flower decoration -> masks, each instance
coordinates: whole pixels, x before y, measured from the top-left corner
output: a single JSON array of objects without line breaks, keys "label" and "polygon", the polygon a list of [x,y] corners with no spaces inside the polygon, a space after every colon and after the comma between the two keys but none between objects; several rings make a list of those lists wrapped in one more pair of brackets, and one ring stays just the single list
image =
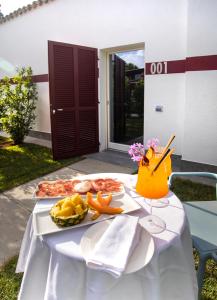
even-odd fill
[{"label": "flower decoration", "polygon": [[131,157],[132,160],[135,161],[139,162],[142,158],[145,153],[145,150],[144,145],[143,145],[140,143],[134,143],[134,144],[130,146],[130,148],[128,152]]},{"label": "flower decoration", "polygon": [[[133,143],[135,144],[131,145],[129,151],[128,149],[128,153],[131,157],[131,158],[134,162],[138,162],[142,159],[145,154],[145,148],[143,144],[139,143]],[[155,138],[154,138],[147,140],[146,147],[148,148],[152,147],[156,152],[159,145],[159,139]]]},{"label": "flower decoration", "polygon": [[149,139],[146,144],[147,149],[148,148],[152,147],[155,151],[157,151],[157,147],[158,149],[160,143],[158,138],[151,138],[153,139]]}]

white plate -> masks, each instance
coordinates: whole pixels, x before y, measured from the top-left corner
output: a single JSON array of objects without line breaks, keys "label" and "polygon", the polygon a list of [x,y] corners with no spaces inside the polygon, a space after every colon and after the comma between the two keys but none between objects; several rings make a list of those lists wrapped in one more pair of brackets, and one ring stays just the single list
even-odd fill
[{"label": "white plate", "polygon": [[[139,243],[133,252],[130,258],[124,273],[128,274],[135,272],[144,267],[149,263],[154,253],[154,241],[152,237],[146,230],[142,228],[141,233],[141,238]],[[107,220],[100,223],[95,224],[88,229],[84,234],[81,240],[80,245],[82,253],[85,259],[87,259],[94,248],[96,244],[111,223],[112,220]]]},{"label": "white plate", "polygon": [[[84,220],[80,223],[76,225],[67,227],[58,227],[52,220],[49,214],[50,209],[54,204],[53,202],[48,210],[48,208],[43,210],[37,211],[33,213],[33,223],[34,233],[37,235],[43,235],[56,232],[67,230],[75,228],[92,224],[112,218],[116,216],[117,215],[109,215],[103,214],[97,219],[93,221],[92,222],[91,218],[94,213],[93,211],[89,210],[87,215]],[[125,194],[114,197],[111,202],[111,206],[114,207],[121,207],[124,211],[124,213],[127,213],[135,211],[141,208],[141,206],[127,194],[125,192]]]},{"label": "white plate", "polygon": [[[43,197],[37,196],[37,192],[39,191],[39,185],[43,183],[47,183],[49,184],[56,183],[57,180],[53,180],[47,181],[48,180],[39,182],[33,194],[33,199],[38,200],[47,200],[52,199],[56,200],[71,196],[71,195],[53,196],[47,196]],[[119,192],[111,192],[113,196],[117,196],[122,194],[125,193],[124,185],[122,184],[121,184]],[[87,178],[83,179],[78,177],[77,179],[76,177],[72,179],[65,179],[61,181],[68,181],[81,180],[85,181],[86,180],[93,180],[89,178]],[[81,196],[85,197],[86,196],[86,192],[85,194],[81,194]],[[110,193],[104,193],[103,195],[105,196],[109,194]],[[93,193],[93,196],[96,196],[96,193]],[[105,177],[105,178],[109,178],[110,177]],[[114,179],[116,178],[112,178],[110,179]],[[76,193],[74,191],[74,193],[72,195]],[[100,177],[100,178],[105,179],[101,177]],[[96,179],[98,178],[93,178]]]}]

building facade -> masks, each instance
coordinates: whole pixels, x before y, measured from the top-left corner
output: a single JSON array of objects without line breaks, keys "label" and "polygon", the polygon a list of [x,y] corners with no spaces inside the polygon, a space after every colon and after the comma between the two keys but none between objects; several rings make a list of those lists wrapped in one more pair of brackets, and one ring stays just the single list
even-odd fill
[{"label": "building facade", "polygon": [[[53,111],[50,100],[51,61],[48,49],[48,41],[82,46],[97,49],[99,74],[98,83],[97,116],[98,128],[92,127],[99,131],[95,138],[99,139],[99,151],[109,148],[126,151],[128,147],[129,141],[133,142],[133,132],[129,134],[128,142],[124,139],[116,138],[111,132],[120,132],[120,136],[126,136],[122,129],[126,130],[133,127],[132,118],[142,117],[142,135],[143,142],[152,137],[158,137],[164,145],[172,133],[176,133],[175,148],[175,153],[181,157],[183,163],[193,162],[210,166],[217,166],[217,39],[216,31],[217,25],[217,1],[213,0],[204,1],[200,0],[139,0],[131,1],[127,0],[105,1],[94,0],[90,1],[84,0],[55,0],[39,7],[39,1],[35,1],[35,8],[6,20],[0,24],[0,78],[5,75],[12,76],[15,71],[15,67],[24,66],[31,66],[37,83],[39,94],[39,99],[37,107],[37,118],[34,131],[48,135],[54,130],[50,117]],[[143,112],[139,114],[131,111],[124,120],[122,107],[126,107],[123,95],[123,85],[126,89],[126,72],[133,74],[130,70],[125,72],[125,84],[121,77],[122,71],[115,71],[118,78],[113,84],[121,86],[117,94],[115,89],[111,89],[111,58],[113,54],[134,53],[143,53],[144,67],[140,65],[137,69],[145,69],[141,72],[135,71],[134,77],[140,80],[143,73],[144,87]],[[119,55],[119,62],[115,64],[121,68],[120,59],[124,60],[123,55]],[[126,129],[126,122],[130,128]],[[116,119],[119,123],[115,126]]]}]

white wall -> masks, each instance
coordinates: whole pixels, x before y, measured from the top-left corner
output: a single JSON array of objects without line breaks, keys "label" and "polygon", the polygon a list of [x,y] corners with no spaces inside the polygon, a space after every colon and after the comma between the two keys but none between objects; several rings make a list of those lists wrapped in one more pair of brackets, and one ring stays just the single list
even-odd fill
[{"label": "white wall", "polygon": [[38,101],[36,111],[37,118],[35,121],[34,130],[44,132],[51,132],[50,121],[50,115],[49,96],[49,87],[48,83],[44,82],[45,83],[37,83],[38,99]]},{"label": "white wall", "polygon": [[217,0],[188,0],[188,17],[187,22],[188,26],[187,35],[187,56],[198,56],[209,55],[217,54],[217,36],[216,32],[217,24]]},{"label": "white wall", "polygon": [[[217,165],[217,81],[217,70],[212,71],[202,71],[186,72],[186,102],[185,111],[184,130],[183,149],[182,154],[184,160],[192,161],[210,164]],[[189,0],[188,11],[188,24],[187,47],[187,56],[200,56],[217,54],[217,36],[216,32],[217,24],[217,0],[208,0],[204,1],[200,0]]]},{"label": "white wall", "polygon": [[[185,57],[185,35],[186,1],[180,0],[176,1],[170,0],[159,1],[139,0],[134,1],[128,0],[114,0],[106,1],[94,0],[90,1],[86,0],[73,1],[69,0],[55,0],[55,1],[41,7],[15,19],[5,23],[0,26],[0,37],[1,43],[0,56],[8,61],[15,66],[31,65],[35,74],[41,74],[48,73],[47,50],[47,40],[52,40],[89,46],[101,49],[121,45],[125,45],[140,42],[146,42],[146,61],[174,59],[179,59]],[[50,125],[45,126],[45,121],[40,127],[38,118],[36,130],[50,132]],[[105,136],[105,132],[101,132],[101,140]],[[48,98],[45,99],[46,104],[45,107],[48,108]],[[150,77],[149,81],[155,80]],[[168,131],[166,126],[164,132]],[[171,25],[173,29],[171,32]]]},{"label": "white wall", "polygon": [[185,121],[183,151],[183,159],[185,160],[217,165],[217,83],[217,71],[205,71],[203,72],[188,72],[186,75],[186,98]]},{"label": "white wall", "polygon": [[[183,124],[184,114],[185,92],[185,74],[168,74],[166,75],[156,75],[146,76],[145,83],[145,91],[146,89],[145,98],[144,139],[145,141],[155,136],[160,138],[161,144],[165,146],[170,136],[173,132],[176,136],[173,144],[176,150],[176,154],[182,154],[182,144]],[[163,112],[155,112],[155,105],[163,105]]]},{"label": "white wall", "polygon": [[48,73],[47,52],[47,40],[51,40],[84,45],[102,49],[115,46],[143,42],[147,42],[146,49],[146,61],[162,59],[177,59],[181,58],[185,55],[186,43],[185,31],[186,21],[186,0],[166,0],[162,1],[158,0],[137,0],[133,1],[129,0],[94,0],[90,1],[86,0],[56,0],[7,22],[0,25],[1,48],[0,55],[15,65],[31,65],[35,74]]},{"label": "white wall", "polygon": [[[52,2],[15,19],[0,25],[0,57],[8,61],[15,66],[31,65],[35,74],[48,74],[47,40],[51,40],[95,47],[100,49],[143,42],[145,43],[145,62],[185,59],[186,56],[194,56],[212,54],[216,54],[217,44],[215,31],[217,27],[215,15],[217,1],[213,0],[161,0],[109,0],[78,0],[56,0]],[[174,74],[146,76],[145,81],[145,139],[157,135],[164,144],[171,132],[175,132],[177,136],[176,143],[176,154],[183,154],[184,159],[215,164],[214,152],[205,157],[202,150],[198,150],[198,158],[195,154],[195,148],[190,138],[194,127],[197,131],[202,133],[204,126],[197,120],[206,109],[214,111],[213,100],[216,96],[214,84],[215,75],[206,76],[208,82],[200,94],[199,90],[197,97],[200,98],[201,111],[196,117],[194,107],[195,91],[194,86],[198,86],[204,80],[198,77],[199,72],[188,72],[185,91],[185,74]],[[35,129],[50,133],[48,87],[46,82],[40,85],[40,103],[44,104],[38,108],[39,116]],[[100,140],[104,142],[106,134],[105,118],[102,116],[105,112],[105,98],[101,93],[100,98],[102,105],[99,109],[101,113],[100,120]],[[215,122],[209,118],[209,125],[204,133],[207,137],[205,142],[198,134],[195,138],[198,145],[201,141],[208,143],[210,149],[216,149],[211,140],[212,133],[208,130]],[[163,113],[154,112],[154,104],[161,104],[165,107]],[[202,77],[209,73],[215,74],[215,70],[208,72],[202,72]],[[195,124],[191,126],[192,116],[195,116]],[[206,106],[201,102],[206,94]],[[185,122],[182,121],[185,109]]]}]

